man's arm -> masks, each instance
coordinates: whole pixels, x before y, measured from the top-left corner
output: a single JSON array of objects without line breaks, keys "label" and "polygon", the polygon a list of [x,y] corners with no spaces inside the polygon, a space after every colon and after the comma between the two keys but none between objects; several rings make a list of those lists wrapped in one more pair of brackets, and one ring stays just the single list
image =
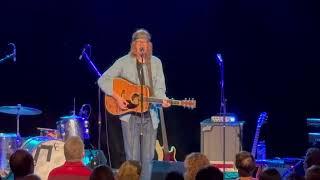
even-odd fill
[{"label": "man's arm", "polygon": [[122,69],[122,66],[120,60],[117,60],[108,70],[104,72],[102,76],[98,79],[98,84],[99,86],[106,95],[113,95],[113,78],[118,77],[120,77]]},{"label": "man's arm", "polygon": [[156,72],[154,88],[154,96],[159,98],[163,98],[163,99],[167,98],[166,93],[166,87],[164,74],[162,64],[160,60],[158,59],[156,60],[158,60],[156,68],[158,69],[154,72]]}]

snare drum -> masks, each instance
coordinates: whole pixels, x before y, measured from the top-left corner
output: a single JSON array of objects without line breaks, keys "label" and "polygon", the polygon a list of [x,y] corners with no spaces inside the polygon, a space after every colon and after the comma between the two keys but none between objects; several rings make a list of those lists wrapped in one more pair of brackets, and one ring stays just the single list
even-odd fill
[{"label": "snare drum", "polygon": [[9,159],[12,153],[14,153],[17,148],[19,147],[20,143],[20,138],[14,133],[0,133],[0,176],[2,177],[6,177],[9,173],[10,172]]},{"label": "snare drum", "polygon": [[64,151],[64,142],[60,140],[49,137],[41,136],[36,136],[38,137],[33,137],[24,142],[24,143],[21,148],[26,150],[31,153],[34,159],[35,163],[34,173],[40,176],[41,179],[47,179],[50,172],[53,169],[64,164],[65,160]]}]

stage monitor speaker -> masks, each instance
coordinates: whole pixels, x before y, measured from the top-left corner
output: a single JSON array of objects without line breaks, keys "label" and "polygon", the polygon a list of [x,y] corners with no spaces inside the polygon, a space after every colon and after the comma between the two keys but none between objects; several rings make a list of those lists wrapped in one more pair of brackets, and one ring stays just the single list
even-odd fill
[{"label": "stage monitor speaker", "polygon": [[[223,161],[223,123],[219,122],[212,122],[211,119],[207,119],[201,122],[201,152],[206,155],[211,162],[219,162]],[[225,128],[225,154],[227,162],[235,162],[235,155],[242,150],[241,144],[242,130],[243,122],[227,122]]]},{"label": "stage monitor speaker", "polygon": [[171,161],[153,161],[152,164],[153,165],[152,170],[152,180],[164,180],[167,174],[168,173],[173,171],[178,172],[182,174],[184,174],[185,170],[184,165],[184,163],[179,161],[175,162]]},{"label": "stage monitor speaker", "polygon": [[85,157],[83,159],[84,164],[91,169],[93,169],[98,166],[101,165],[107,165],[107,160],[103,152],[104,151],[98,150],[94,150],[86,149],[85,152]]}]

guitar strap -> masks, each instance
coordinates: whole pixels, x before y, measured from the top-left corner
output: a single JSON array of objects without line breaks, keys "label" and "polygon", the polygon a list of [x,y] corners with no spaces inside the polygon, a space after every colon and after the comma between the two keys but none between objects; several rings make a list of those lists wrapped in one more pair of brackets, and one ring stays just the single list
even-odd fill
[{"label": "guitar strap", "polygon": [[150,86],[150,96],[153,96],[154,94],[153,83],[152,74],[151,61],[151,57],[147,62],[147,68],[148,72],[147,70]]},{"label": "guitar strap", "polygon": [[143,71],[144,73],[143,68],[143,64],[141,63],[137,61],[139,60],[136,61],[137,65],[136,63],[138,76],[140,84],[141,85],[145,85],[145,79],[144,75]]},{"label": "guitar strap", "polygon": [[[151,59],[146,62],[147,68],[148,77],[149,81],[149,90],[150,96],[153,96],[153,83],[152,74],[151,63]],[[137,64],[137,67],[138,75],[140,83],[140,84],[145,85],[145,79],[143,71],[143,64],[142,64],[137,61],[136,60]]]}]

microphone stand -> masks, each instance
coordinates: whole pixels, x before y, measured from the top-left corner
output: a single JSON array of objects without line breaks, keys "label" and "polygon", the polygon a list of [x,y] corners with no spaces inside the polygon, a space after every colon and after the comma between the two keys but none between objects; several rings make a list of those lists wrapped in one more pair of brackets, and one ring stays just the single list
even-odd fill
[{"label": "microphone stand", "polygon": [[15,56],[15,53],[11,53],[11,54],[5,56],[4,58],[0,59],[0,63],[1,63],[7,60],[8,59],[9,59]]},{"label": "microphone stand", "polygon": [[143,56],[143,52],[142,50],[140,57],[141,55],[141,59],[142,63],[141,63],[137,60],[140,65],[139,64],[140,68],[139,69],[141,78],[140,87],[140,106],[141,110],[140,127],[140,133],[139,137],[140,143],[139,142],[140,148],[140,162],[142,165],[143,157],[142,159],[143,151],[143,129],[142,124],[144,120],[145,116],[144,118],[143,108],[144,110],[144,98],[143,87],[145,83],[144,73],[143,66],[144,60]]},{"label": "microphone stand", "polygon": [[[98,88],[98,124],[98,150],[101,150],[101,128],[102,124],[101,109],[101,91],[99,87]],[[94,71],[96,75],[98,78],[101,77],[101,74],[92,61],[88,55],[85,50],[83,50],[79,59],[80,59],[84,58],[86,61]],[[112,167],[110,153],[109,146],[109,142],[107,122],[107,117],[105,113],[106,127],[107,144],[108,158],[109,166]],[[92,47],[89,45],[85,46],[90,48]],[[91,53],[91,48],[90,50]]]},{"label": "microphone stand", "polygon": [[[98,104],[99,102],[98,109],[98,115],[99,113],[98,118],[98,150],[101,150],[101,123],[102,125],[101,120],[102,120],[101,113],[101,91],[99,87],[98,88]],[[94,68],[94,71],[97,77],[101,77],[101,74],[93,63],[89,56],[88,55],[85,51],[83,51],[80,57],[86,60],[86,62],[90,65],[93,70]]]},{"label": "microphone stand", "polygon": [[223,117],[223,173],[225,173],[226,159],[226,131],[225,133],[226,125],[226,100],[224,90],[224,64],[223,60],[221,56],[221,54],[217,54],[217,61],[219,65],[220,73],[220,93],[221,91],[220,98],[220,115],[224,116]]},{"label": "microphone stand", "polygon": [[7,44],[10,45],[13,47],[13,52],[12,53],[7,55],[1,59],[0,58],[0,63],[1,63],[7,60],[7,59],[11,59],[12,58],[15,63],[16,59],[16,49],[15,44],[11,43]]}]

